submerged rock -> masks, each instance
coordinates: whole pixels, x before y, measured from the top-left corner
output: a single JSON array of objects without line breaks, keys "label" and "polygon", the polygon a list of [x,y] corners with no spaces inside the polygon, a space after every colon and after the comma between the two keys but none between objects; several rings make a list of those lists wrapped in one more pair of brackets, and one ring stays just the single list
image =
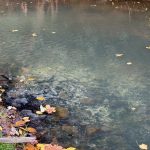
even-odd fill
[{"label": "submerged rock", "polygon": [[67,108],[60,107],[56,107],[56,115],[60,118],[65,119],[63,118],[68,118],[69,116],[69,112]]},{"label": "submerged rock", "polygon": [[76,126],[64,125],[63,124],[62,129],[63,131],[71,135],[75,135],[78,134],[78,128]]}]

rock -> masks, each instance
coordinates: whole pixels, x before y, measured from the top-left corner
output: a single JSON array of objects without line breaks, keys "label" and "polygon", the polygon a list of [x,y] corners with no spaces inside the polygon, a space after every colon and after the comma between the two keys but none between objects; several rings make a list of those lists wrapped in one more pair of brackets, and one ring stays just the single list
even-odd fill
[{"label": "rock", "polygon": [[60,107],[56,107],[56,113],[58,117],[64,119],[64,118],[68,118],[69,114],[69,112],[67,108]]},{"label": "rock", "polygon": [[59,96],[60,98],[65,100],[69,98],[70,97],[66,94],[68,93],[64,91],[60,91]]},{"label": "rock", "polygon": [[64,125],[62,126],[62,130],[69,134],[74,135],[78,133],[78,130],[76,126]]},{"label": "rock", "polygon": [[79,100],[81,102],[79,103],[86,104],[87,105],[95,103],[94,102],[94,100],[90,98],[86,97],[84,98],[83,98]]},{"label": "rock", "polygon": [[86,132],[88,136],[90,136],[102,130],[100,129],[102,128],[92,127],[86,127]]}]

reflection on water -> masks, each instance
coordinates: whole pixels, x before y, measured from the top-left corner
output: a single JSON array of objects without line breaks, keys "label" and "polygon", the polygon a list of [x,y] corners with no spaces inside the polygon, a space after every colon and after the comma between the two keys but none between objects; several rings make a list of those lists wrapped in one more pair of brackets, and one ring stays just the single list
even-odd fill
[{"label": "reflection on water", "polygon": [[[124,150],[128,149],[133,150],[137,148],[136,140],[140,143],[149,143],[150,136],[149,113],[150,107],[149,98],[150,80],[149,76],[150,70],[150,51],[144,47],[149,46],[149,36],[150,32],[149,28],[149,4],[132,2],[126,3],[119,3],[103,1],[81,1],[65,0],[13,1],[6,0],[0,2],[0,68],[10,68],[14,66],[30,68],[30,74],[41,76],[48,76],[54,74],[59,77],[63,77],[79,81],[86,87],[86,95],[95,100],[95,104],[91,106],[86,106],[84,111],[93,114],[81,112],[80,119],[86,124],[100,124],[108,127],[111,132],[105,132],[92,139],[89,143],[91,149],[104,149],[109,150],[120,149]],[[115,57],[116,53],[123,53],[123,57]],[[33,32],[37,34],[37,38],[32,36]],[[127,65],[127,62],[132,62],[132,65]],[[12,30],[19,30],[13,33]]]}]

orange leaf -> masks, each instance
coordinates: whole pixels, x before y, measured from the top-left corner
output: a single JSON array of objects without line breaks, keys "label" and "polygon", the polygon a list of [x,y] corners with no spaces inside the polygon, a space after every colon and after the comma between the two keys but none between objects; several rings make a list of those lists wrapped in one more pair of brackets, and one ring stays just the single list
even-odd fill
[{"label": "orange leaf", "polygon": [[29,117],[23,117],[22,120],[26,122],[30,122]]},{"label": "orange leaf", "polygon": [[56,111],[55,107],[51,107],[50,105],[46,105],[45,108],[46,108],[46,112],[49,114],[54,113],[52,112],[56,112]]},{"label": "orange leaf", "polygon": [[35,146],[29,143],[27,143],[24,148],[24,150],[38,150]]},{"label": "orange leaf", "polygon": [[17,127],[24,126],[26,122],[27,121],[20,120],[16,122],[15,125]]},{"label": "orange leaf", "polygon": [[37,132],[36,129],[32,128],[33,127],[29,127],[25,130],[31,133],[36,133]]}]

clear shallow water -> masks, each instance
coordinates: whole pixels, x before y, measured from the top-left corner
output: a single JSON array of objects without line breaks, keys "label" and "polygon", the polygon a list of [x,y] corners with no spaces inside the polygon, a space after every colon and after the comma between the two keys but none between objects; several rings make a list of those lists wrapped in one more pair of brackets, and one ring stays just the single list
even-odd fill
[{"label": "clear shallow water", "polygon": [[[79,120],[86,124],[93,126],[105,126],[107,132],[98,135],[88,141],[89,149],[111,149],[134,150],[138,148],[136,142],[150,144],[150,127],[149,123],[150,111],[149,93],[150,87],[150,59],[150,50],[144,48],[150,44],[149,37],[150,33],[149,20],[150,13],[147,11],[143,12],[131,11],[125,9],[121,10],[115,8],[109,4],[102,4],[97,2],[95,7],[95,3],[85,2],[59,2],[58,4],[53,1],[51,3],[43,2],[36,3],[10,2],[6,1],[6,3],[0,3],[0,68],[18,68],[28,68],[30,74],[41,76],[41,78],[54,74],[60,79],[64,77],[71,80],[75,80],[84,87],[77,87],[77,89],[83,89],[83,94],[80,90],[77,92],[79,97],[86,96],[90,97],[95,103],[90,106],[80,104],[77,98],[75,100],[80,110],[85,110],[79,112]],[[123,53],[124,57],[118,58],[114,55],[117,53]],[[31,33],[36,33],[38,37],[33,37]],[[127,65],[126,62],[132,62],[132,65]],[[72,101],[70,104],[77,106]],[[12,30],[18,30],[18,32],[12,32]],[[89,111],[93,113],[88,114]]]}]

